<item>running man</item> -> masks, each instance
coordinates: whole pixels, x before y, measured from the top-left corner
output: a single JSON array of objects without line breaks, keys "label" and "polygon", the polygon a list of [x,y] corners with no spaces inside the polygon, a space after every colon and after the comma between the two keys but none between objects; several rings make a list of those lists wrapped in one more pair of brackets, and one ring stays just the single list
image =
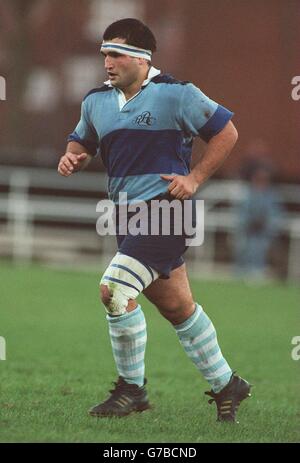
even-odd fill
[{"label": "running man", "polygon": [[[85,168],[95,154],[100,153],[109,177],[109,197],[118,206],[119,192],[127,192],[128,204],[155,199],[180,200],[189,200],[203,183],[216,171],[234,147],[238,137],[237,132],[231,120],[233,113],[209,98],[191,83],[179,81],[167,74],[162,73],[151,64],[152,56],[156,49],[156,40],[150,29],[139,20],[128,18],[112,23],[104,33],[101,49],[108,78],[104,85],[89,92],[83,100],[80,120],[73,133],[69,136],[66,152],[59,161],[58,172],[65,177]],[[182,254],[186,251],[185,236],[148,236],[118,233],[118,251],[103,275],[100,284],[100,297],[105,307],[114,357],[119,377],[108,399],[88,411],[93,417],[123,416],[150,408],[147,396],[144,359],[147,335],[145,318],[141,307],[135,300],[142,291],[173,326],[187,355],[211,386],[210,403],[216,401],[218,421],[236,421],[236,413],[241,401],[249,395],[250,387],[249,383],[234,373],[223,356],[218,343],[215,328],[202,306],[193,299]],[[191,171],[190,164],[193,138],[199,136],[208,144],[203,157]]]}]

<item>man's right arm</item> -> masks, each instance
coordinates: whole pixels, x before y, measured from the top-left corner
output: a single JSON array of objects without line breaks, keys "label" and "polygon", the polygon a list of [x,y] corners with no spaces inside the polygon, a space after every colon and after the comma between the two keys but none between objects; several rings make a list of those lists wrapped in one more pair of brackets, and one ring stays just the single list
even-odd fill
[{"label": "man's right arm", "polygon": [[60,159],[58,166],[58,172],[63,176],[67,177],[74,173],[84,169],[88,165],[91,160],[93,156],[86,152],[86,148],[78,142],[72,141],[67,144],[66,152]]}]

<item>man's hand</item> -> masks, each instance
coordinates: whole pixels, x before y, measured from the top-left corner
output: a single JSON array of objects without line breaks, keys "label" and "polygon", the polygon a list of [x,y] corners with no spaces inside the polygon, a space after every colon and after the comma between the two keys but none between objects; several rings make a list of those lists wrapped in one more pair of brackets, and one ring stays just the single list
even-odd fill
[{"label": "man's hand", "polygon": [[86,153],[76,154],[71,152],[67,152],[66,154],[62,156],[59,162],[58,167],[58,172],[63,176],[67,177],[74,173],[75,172],[80,171],[84,166],[85,162],[88,158],[89,155]]},{"label": "man's hand", "polygon": [[172,196],[173,196],[177,199],[185,200],[190,198],[197,190],[199,186],[192,172],[188,176],[176,175],[161,175],[162,179],[170,181],[170,186],[169,184],[168,190]]}]

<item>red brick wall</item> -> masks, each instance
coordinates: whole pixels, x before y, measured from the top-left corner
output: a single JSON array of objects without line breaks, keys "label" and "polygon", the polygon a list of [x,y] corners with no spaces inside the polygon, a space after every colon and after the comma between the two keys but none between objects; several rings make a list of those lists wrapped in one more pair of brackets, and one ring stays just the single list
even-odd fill
[{"label": "red brick wall", "polygon": [[[300,102],[291,99],[292,77],[300,74],[300,0],[188,0],[144,0],[146,9],[146,20],[157,36],[159,48],[154,60],[154,64],[184,80],[191,80],[212,98],[236,112],[234,120],[240,135],[238,145],[217,175],[235,176],[246,155],[249,144],[260,138],[269,148],[269,155],[278,168],[282,180],[295,181],[300,178],[300,146],[299,142],[300,126]],[[8,0],[1,0],[0,5],[0,74],[7,77],[7,102],[0,102],[0,144],[28,148],[28,154],[40,146],[51,145],[59,152],[64,149],[66,135],[74,126],[79,116],[80,105],[71,105],[62,98],[60,107],[52,114],[31,114],[22,108],[22,89],[29,67],[43,66],[51,68],[59,74],[66,59],[75,54],[88,54],[92,56],[98,51],[97,45],[85,37],[84,24],[88,19],[88,0],[75,0],[70,3],[57,0],[46,3],[43,13],[21,15],[16,5]],[[204,144],[196,143],[196,152],[203,152]]]}]

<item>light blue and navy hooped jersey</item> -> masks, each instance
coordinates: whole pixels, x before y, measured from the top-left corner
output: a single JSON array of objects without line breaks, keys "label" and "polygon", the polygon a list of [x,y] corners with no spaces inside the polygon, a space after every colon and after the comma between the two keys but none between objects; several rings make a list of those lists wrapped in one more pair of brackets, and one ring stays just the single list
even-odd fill
[{"label": "light blue and navy hooped jersey", "polygon": [[68,141],[76,141],[83,145],[91,155],[100,153],[109,177],[108,188],[109,198],[118,203],[118,192],[127,192],[129,202],[148,200],[167,191],[168,182],[161,179],[160,174],[174,174],[185,175],[189,174],[193,138],[199,136],[207,142],[222,129],[232,117],[233,113],[209,98],[199,89],[191,83],[179,81],[169,75],[153,72],[154,68],[151,69],[153,77],[144,82],[140,92],[124,104],[120,104],[120,91],[107,83],[103,86],[90,91],[83,100],[80,120],[74,132],[68,137]]}]

